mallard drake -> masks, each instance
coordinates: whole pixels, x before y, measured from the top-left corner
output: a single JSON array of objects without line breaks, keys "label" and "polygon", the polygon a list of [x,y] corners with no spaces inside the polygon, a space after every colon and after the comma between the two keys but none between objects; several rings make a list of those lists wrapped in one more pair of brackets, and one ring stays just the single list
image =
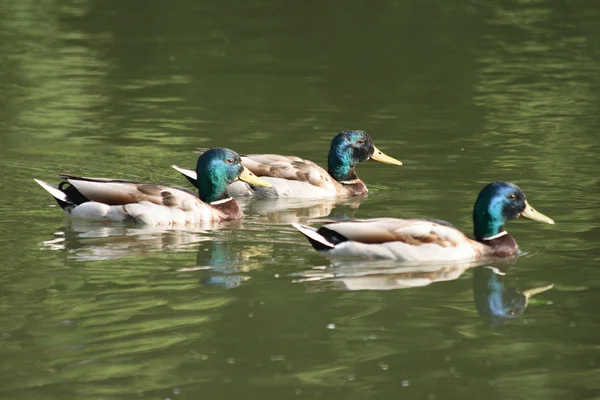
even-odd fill
[{"label": "mallard drake", "polygon": [[293,224],[308,240],[315,249],[334,256],[356,256],[370,258],[383,258],[410,261],[438,261],[471,260],[493,257],[506,257],[514,255],[518,252],[518,246],[513,237],[504,230],[504,224],[508,221],[522,216],[543,223],[554,224],[553,220],[537,211],[528,203],[522,190],[514,184],[507,182],[495,182],[489,184],[482,189],[475,203],[473,213],[474,239],[467,236],[448,222],[431,219],[410,219],[380,218],[328,223],[317,229],[306,225]]},{"label": "mallard drake", "polygon": [[[366,132],[359,130],[349,130],[338,133],[332,140],[328,157],[328,167],[327,171],[313,162],[297,157],[272,154],[264,154],[242,155],[243,165],[255,174],[271,184],[270,188],[257,188],[242,182],[235,182],[228,187],[228,193],[233,196],[256,195],[271,197],[312,198],[326,198],[330,197],[363,195],[367,193],[367,187],[358,177],[355,170],[357,164],[370,159],[392,165],[403,165],[400,161],[386,155],[375,147],[371,138]],[[193,185],[197,187],[197,175],[195,171],[184,169],[173,165],[172,167],[182,173]]]},{"label": "mallard drake", "polygon": [[90,178],[61,174],[64,181],[57,186],[35,179],[35,181],[51,194],[63,210],[72,217],[100,221],[131,221],[151,225],[166,225],[205,222],[218,222],[243,218],[243,212],[235,200],[227,195],[226,186],[240,179],[255,186],[270,187],[269,183],[257,177],[243,166],[240,156],[232,150],[224,148],[214,148],[205,152],[198,158],[196,171],[200,177],[198,184],[198,195],[186,189],[118,179]]}]

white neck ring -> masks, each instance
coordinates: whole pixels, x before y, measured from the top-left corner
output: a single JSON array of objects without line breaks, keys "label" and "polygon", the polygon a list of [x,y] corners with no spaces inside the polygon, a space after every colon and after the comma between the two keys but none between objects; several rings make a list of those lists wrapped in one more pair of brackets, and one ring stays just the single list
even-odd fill
[{"label": "white neck ring", "polygon": [[230,201],[234,199],[231,197],[228,198],[219,200],[208,203],[212,206],[222,204]]},{"label": "white neck ring", "polygon": [[498,234],[487,237],[482,238],[482,240],[487,241],[499,238],[507,234],[507,232],[505,231],[503,231],[499,233]]}]

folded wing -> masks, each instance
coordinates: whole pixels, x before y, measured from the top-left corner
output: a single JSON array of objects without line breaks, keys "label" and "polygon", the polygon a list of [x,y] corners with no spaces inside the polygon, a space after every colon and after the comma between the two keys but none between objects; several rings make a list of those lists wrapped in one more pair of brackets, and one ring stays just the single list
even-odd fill
[{"label": "folded wing", "polygon": [[139,223],[150,225],[166,225],[216,221],[220,218],[219,214],[208,205],[202,202],[194,193],[182,188],[169,187],[155,184],[113,179],[79,177],[68,175],[60,175],[66,181],[56,188],[43,182],[39,183],[55,197],[63,209],[76,218],[101,221],[122,221],[133,220]]},{"label": "folded wing", "polygon": [[252,155],[241,156],[243,165],[259,177],[267,177],[280,178],[294,181],[305,182],[320,188],[326,188],[334,183],[327,171],[313,162],[312,161],[293,156],[287,156],[272,154],[256,154]]},{"label": "folded wing", "polygon": [[189,191],[182,189],[147,183],[142,183],[133,181],[113,179],[79,177],[68,175],[61,175],[62,178],[67,180],[72,185],[86,198],[91,201],[99,202],[108,205],[124,205],[134,203],[146,202],[169,207],[176,207],[185,211],[189,211],[196,208],[200,205],[208,206],[201,202],[197,196]]},{"label": "folded wing", "polygon": [[416,246],[431,243],[436,244],[442,247],[448,247],[457,246],[463,243],[473,242],[455,227],[447,222],[428,219],[407,219],[385,218],[376,218],[374,219],[355,220],[351,221],[327,224],[325,227],[338,233],[350,240],[368,244],[376,244],[399,241]]},{"label": "folded wing", "polygon": [[430,260],[455,260],[476,258],[485,252],[485,246],[469,238],[452,225],[444,221],[425,219],[410,219],[379,218],[327,224],[316,232],[335,245],[329,252],[333,255],[362,256],[372,258],[387,258],[401,260],[419,261]]}]

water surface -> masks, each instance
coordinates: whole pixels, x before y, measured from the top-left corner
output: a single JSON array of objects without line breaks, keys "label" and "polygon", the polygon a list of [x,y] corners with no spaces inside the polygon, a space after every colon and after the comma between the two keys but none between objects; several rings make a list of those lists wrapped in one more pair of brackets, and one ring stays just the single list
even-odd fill
[{"label": "water surface", "polygon": [[[0,0],[0,249],[0,399],[95,399],[298,398],[531,399],[598,398],[600,394],[598,292],[600,288],[599,137],[600,37],[597,29],[600,11],[593,1],[399,1],[335,3],[255,1],[166,2],[133,0],[126,2]],[[143,229],[134,226],[77,223],[66,219],[32,177],[56,182],[56,172],[135,179],[181,185],[186,183],[169,165],[194,166],[194,147],[227,146],[243,153],[264,152],[301,155],[324,165],[330,139],[341,129],[365,129],[380,149],[406,163],[402,168],[367,162],[357,172],[371,189],[368,199],[315,205],[244,201],[246,220],[217,229]],[[508,224],[525,255],[505,263],[398,268],[394,265],[334,262],[315,253],[289,223],[320,217],[434,217],[447,220],[469,232],[472,206],[480,187],[495,179],[517,182],[537,209],[555,219],[555,227],[522,220]],[[555,287],[524,303],[523,290],[551,284]]]}]

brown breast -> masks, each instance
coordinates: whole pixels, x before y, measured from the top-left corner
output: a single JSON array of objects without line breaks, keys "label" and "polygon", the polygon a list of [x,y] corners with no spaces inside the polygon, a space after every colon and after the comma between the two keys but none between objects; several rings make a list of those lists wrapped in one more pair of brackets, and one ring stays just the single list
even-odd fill
[{"label": "brown breast", "polygon": [[508,257],[514,255],[519,251],[518,246],[514,238],[509,234],[507,234],[498,238],[486,241],[480,241],[484,244],[489,247],[489,254],[498,257]]},{"label": "brown breast", "polygon": [[356,196],[365,195],[369,192],[366,186],[360,179],[356,179],[351,183],[347,183],[343,184],[336,181],[332,180],[335,184],[338,194],[346,196]]},{"label": "brown breast", "polygon": [[244,216],[243,212],[236,201],[232,197],[231,200],[215,205],[211,205],[211,207],[219,212],[222,221],[230,221],[240,219]]}]

